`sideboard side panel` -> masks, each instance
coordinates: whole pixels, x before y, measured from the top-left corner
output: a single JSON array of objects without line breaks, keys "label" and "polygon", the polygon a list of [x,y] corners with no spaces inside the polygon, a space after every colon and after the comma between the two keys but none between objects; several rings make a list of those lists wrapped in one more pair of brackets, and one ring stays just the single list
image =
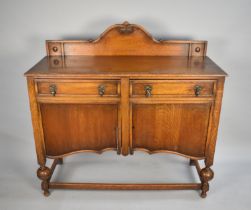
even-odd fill
[{"label": "sideboard side panel", "polygon": [[33,78],[27,77],[27,82],[29,97],[30,106],[31,114],[33,129],[35,143],[37,158],[39,165],[44,166],[46,162],[45,150],[44,143],[43,132],[41,120],[41,116],[39,106],[36,99],[36,87]]},{"label": "sideboard side panel", "polygon": [[224,86],[225,78],[220,78],[217,83],[216,86],[216,92],[215,101],[212,108],[213,108],[208,135],[207,139],[206,148],[206,156],[205,163],[208,167],[212,165],[213,165],[215,149],[216,145],[218,130],[221,109],[222,101]]}]

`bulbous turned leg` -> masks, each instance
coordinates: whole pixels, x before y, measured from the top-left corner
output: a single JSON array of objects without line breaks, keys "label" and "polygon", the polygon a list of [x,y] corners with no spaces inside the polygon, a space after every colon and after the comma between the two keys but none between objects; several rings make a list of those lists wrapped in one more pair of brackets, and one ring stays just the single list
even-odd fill
[{"label": "bulbous turned leg", "polygon": [[44,196],[49,196],[50,192],[49,194],[49,180],[51,176],[51,172],[49,168],[45,166],[41,166],[37,171],[37,174],[38,178],[42,180],[41,187],[44,192]]},{"label": "bulbous turned leg", "polygon": [[214,175],[214,173],[212,169],[208,167],[205,168],[204,168],[200,171],[200,175],[202,183],[201,190],[202,190],[201,195],[202,198],[205,198],[207,195],[208,190],[209,192],[209,184],[208,182],[213,179]]}]

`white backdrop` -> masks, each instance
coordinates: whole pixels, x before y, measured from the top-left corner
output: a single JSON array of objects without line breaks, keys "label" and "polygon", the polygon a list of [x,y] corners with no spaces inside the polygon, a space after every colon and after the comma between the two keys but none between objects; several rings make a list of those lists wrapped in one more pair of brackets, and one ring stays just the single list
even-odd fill
[{"label": "white backdrop", "polygon": [[[44,209],[45,207],[61,209],[127,209],[132,207],[136,209],[165,209],[169,207],[173,209],[196,208],[212,209],[214,207],[233,209],[248,209],[251,203],[250,196],[251,190],[250,173],[251,157],[250,153],[251,141],[250,137],[251,131],[250,123],[251,113],[251,87],[250,83],[251,73],[250,45],[251,29],[250,25],[251,13],[251,0],[213,0],[209,1],[193,0],[188,1],[154,0],[128,0],[124,1],[108,0],[104,1],[90,0],[67,1],[63,0],[45,0],[41,1],[29,0],[0,0],[0,103],[0,209]],[[226,81],[224,98],[214,166],[215,178],[211,183],[211,188],[207,199],[200,199],[197,192],[190,191],[174,192],[166,191],[152,192],[138,191],[134,192],[106,191],[54,191],[49,198],[44,198],[39,189],[40,183],[36,177],[36,160],[25,79],[22,74],[45,55],[45,39],[56,39],[95,38],[111,24],[120,23],[126,21],[142,25],[153,35],[157,38],[199,39],[208,40],[208,55],[230,75]],[[157,181],[180,180],[187,172],[188,168],[186,160],[168,155],[157,155],[149,156],[145,154],[139,153],[132,157],[118,157],[111,153],[107,153],[102,156],[85,154],[67,159],[64,168],[69,169],[74,168],[75,173],[65,169],[65,177],[82,180],[86,177],[91,179],[126,181],[134,180]]]}]

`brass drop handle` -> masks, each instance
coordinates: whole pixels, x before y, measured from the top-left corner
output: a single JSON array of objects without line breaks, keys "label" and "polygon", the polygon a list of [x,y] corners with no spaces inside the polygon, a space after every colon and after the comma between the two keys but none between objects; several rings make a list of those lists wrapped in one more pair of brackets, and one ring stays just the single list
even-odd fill
[{"label": "brass drop handle", "polygon": [[56,95],[57,88],[56,85],[50,85],[49,87],[51,95],[54,96]]},{"label": "brass drop handle", "polygon": [[194,88],[194,90],[195,96],[199,96],[201,92],[202,88],[202,86],[198,85],[197,84]]},{"label": "brass drop handle", "polygon": [[144,87],[145,93],[146,98],[147,97],[151,97],[152,95],[152,86],[151,85],[147,85]]},{"label": "brass drop handle", "polygon": [[100,85],[98,88],[99,95],[102,96],[105,94],[105,86],[104,85]]}]

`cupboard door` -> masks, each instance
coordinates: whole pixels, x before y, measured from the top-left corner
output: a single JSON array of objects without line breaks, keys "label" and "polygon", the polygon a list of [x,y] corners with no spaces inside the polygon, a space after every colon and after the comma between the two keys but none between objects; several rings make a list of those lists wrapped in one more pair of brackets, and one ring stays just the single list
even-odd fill
[{"label": "cupboard door", "polygon": [[107,105],[101,104],[42,104],[40,106],[44,136],[46,154],[49,156],[56,156],[83,150],[87,150],[100,151],[104,149],[117,149],[118,137],[118,105],[110,104]]},{"label": "cupboard door", "polygon": [[132,149],[146,149],[151,151],[166,150],[180,153],[186,155],[197,157],[204,157],[205,153],[205,150],[211,105],[208,103],[203,104],[136,104],[132,105]]}]

